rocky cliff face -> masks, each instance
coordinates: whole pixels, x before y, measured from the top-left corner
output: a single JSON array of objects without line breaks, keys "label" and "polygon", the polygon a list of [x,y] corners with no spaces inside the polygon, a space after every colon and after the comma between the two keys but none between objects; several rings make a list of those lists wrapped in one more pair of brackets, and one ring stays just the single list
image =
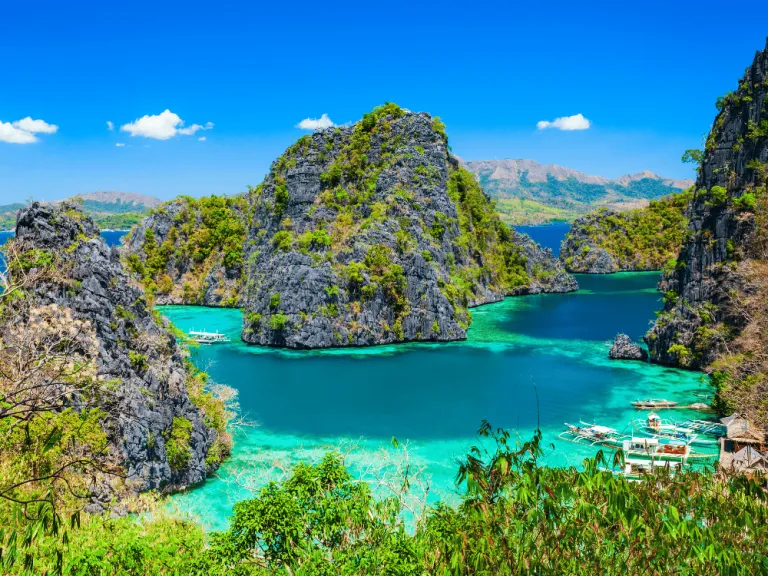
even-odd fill
[{"label": "rocky cliff face", "polygon": [[[760,332],[755,326],[762,316],[756,297],[765,289],[764,265],[768,254],[765,249],[766,220],[765,215],[765,188],[768,160],[768,48],[758,53],[734,92],[718,100],[719,112],[707,141],[689,214],[690,223],[687,237],[674,266],[663,275],[660,287],[667,292],[665,308],[646,338],[653,360],[664,364],[715,368],[724,357],[757,345],[741,362],[755,367],[754,375],[762,370],[754,365],[754,360],[764,355]],[[737,381],[740,377],[737,370],[731,374]]]},{"label": "rocky cliff face", "polygon": [[125,240],[121,252],[132,274],[156,304],[190,304],[229,307],[237,306],[242,285],[243,251],[247,213],[247,202],[243,197],[227,198],[212,196],[199,199],[183,197],[164,204],[153,211],[149,217],[133,228]]},{"label": "rocky cliff face", "polygon": [[623,271],[635,271],[658,270],[678,255],[688,224],[686,214],[692,195],[691,191],[650,202],[648,207],[623,212],[601,209],[580,218],[573,223],[561,246],[560,258],[569,272],[605,274]]},{"label": "rocky cliff face", "polygon": [[107,247],[93,221],[71,205],[45,206],[35,203],[19,213],[14,241],[25,254],[45,255],[71,281],[65,285],[49,280],[31,288],[37,306],[53,304],[71,311],[72,318],[89,321],[98,342],[98,377],[109,391],[103,409],[110,416],[104,423],[114,451],[125,470],[130,489],[141,490],[157,489],[174,490],[200,482],[217,467],[223,454],[221,443],[223,439],[206,422],[206,413],[193,402],[187,387],[193,375],[185,368],[182,353],[169,329],[157,315],[153,315],[140,291],[131,286],[115,250]]},{"label": "rocky cliff face", "polygon": [[299,348],[369,345],[414,340],[446,341],[464,338],[471,319],[468,307],[501,299],[506,295],[575,290],[577,285],[550,253],[504,227],[479,185],[449,154],[443,124],[424,113],[410,113],[390,103],[373,111],[354,126],[323,130],[301,139],[273,164],[270,174],[253,195],[253,218],[246,240],[247,280],[244,293],[246,320],[242,339],[251,343]]}]

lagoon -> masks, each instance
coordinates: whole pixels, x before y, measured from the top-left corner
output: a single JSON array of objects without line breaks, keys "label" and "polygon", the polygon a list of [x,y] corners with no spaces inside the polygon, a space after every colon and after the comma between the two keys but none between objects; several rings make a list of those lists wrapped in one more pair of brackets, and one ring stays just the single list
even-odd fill
[{"label": "lagoon", "polygon": [[[496,427],[510,428],[526,441],[539,425],[548,448],[545,463],[557,466],[577,465],[597,451],[558,439],[564,422],[576,423],[581,419],[629,431],[628,422],[644,414],[636,413],[628,403],[642,397],[670,397],[685,403],[706,399],[711,390],[701,374],[636,362],[610,361],[607,356],[610,341],[619,331],[639,340],[660,305],[656,273],[635,273],[604,276],[579,275],[580,292],[519,297],[474,309],[467,341],[441,344],[415,344],[303,352],[251,347],[239,342],[240,311],[187,307],[162,307],[161,311],[184,331],[199,329],[224,331],[233,339],[231,343],[200,347],[192,360],[216,381],[238,389],[242,411],[259,424],[237,435],[233,454],[215,477],[200,487],[172,498],[173,505],[198,517],[208,528],[225,529],[234,502],[252,495],[241,484],[257,486],[303,460],[316,460],[329,450],[347,450],[355,446],[346,461],[354,473],[380,462],[393,437],[409,444],[412,457],[432,480],[432,498],[455,499],[454,479],[458,460],[476,440],[474,434],[484,419]],[[673,410],[664,416],[684,418],[691,414]]]}]

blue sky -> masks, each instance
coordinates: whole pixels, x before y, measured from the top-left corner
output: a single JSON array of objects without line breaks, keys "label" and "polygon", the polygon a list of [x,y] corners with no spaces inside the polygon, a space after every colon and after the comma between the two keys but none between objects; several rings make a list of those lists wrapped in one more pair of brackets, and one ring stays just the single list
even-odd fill
[{"label": "blue sky", "polygon": [[[528,158],[610,177],[646,169],[671,177],[691,177],[692,170],[678,161],[684,149],[699,146],[714,117],[716,97],[731,89],[767,39],[764,19],[739,16],[737,22],[724,22],[723,2],[381,2],[177,2],[43,2],[11,0],[3,5],[0,39],[0,136],[24,132],[38,141],[27,144],[0,142],[0,203],[36,198],[51,199],[98,190],[124,190],[170,198],[178,194],[235,193],[260,182],[273,159],[304,132],[295,126],[303,119],[327,115],[336,123],[351,122],[384,100],[443,117],[454,152],[467,159]],[[586,130],[537,129],[537,122],[581,114],[591,123]],[[27,117],[59,127],[55,133],[22,131]],[[173,115],[134,125],[135,120],[167,110],[185,123],[175,125]],[[758,13],[764,3],[748,1],[738,10],[741,15]],[[171,135],[180,128],[195,133],[159,139],[140,135]]]}]

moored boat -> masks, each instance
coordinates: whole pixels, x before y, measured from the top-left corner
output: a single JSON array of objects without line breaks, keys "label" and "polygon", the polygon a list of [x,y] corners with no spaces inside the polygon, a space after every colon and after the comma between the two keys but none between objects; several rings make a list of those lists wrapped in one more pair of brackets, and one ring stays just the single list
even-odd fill
[{"label": "moored boat", "polygon": [[662,418],[654,412],[648,413],[647,420],[634,420],[633,423],[634,428],[641,432],[648,434],[652,436],[681,441],[689,444],[708,445],[712,445],[717,444],[718,440],[713,437],[706,437],[706,432],[697,433],[698,431],[694,429]]},{"label": "moored boat", "polygon": [[674,401],[670,401],[665,399],[647,399],[645,400],[638,400],[631,403],[636,409],[652,409],[673,408],[678,406],[678,402]]},{"label": "moored boat", "polygon": [[657,438],[633,438],[622,441],[622,449],[625,455],[643,458],[650,458],[656,460],[679,460],[684,461],[691,456],[690,444],[673,442],[663,443]]},{"label": "moored boat", "polygon": [[682,462],[670,461],[655,461],[627,458],[624,462],[624,469],[616,471],[610,470],[615,474],[623,476],[629,480],[633,480],[638,481],[649,475],[655,474],[661,470],[665,470],[671,475],[678,473],[682,468]]},{"label": "moored boat", "polygon": [[567,429],[559,435],[562,439],[578,443],[609,446],[616,449],[619,446],[622,439],[618,431],[612,428],[605,426],[580,422],[579,425],[575,425],[564,423]]},{"label": "moored boat", "polygon": [[225,342],[230,342],[230,339],[225,335],[218,332],[218,331],[214,333],[202,331],[190,331],[189,335],[191,339],[200,344],[209,344]]}]

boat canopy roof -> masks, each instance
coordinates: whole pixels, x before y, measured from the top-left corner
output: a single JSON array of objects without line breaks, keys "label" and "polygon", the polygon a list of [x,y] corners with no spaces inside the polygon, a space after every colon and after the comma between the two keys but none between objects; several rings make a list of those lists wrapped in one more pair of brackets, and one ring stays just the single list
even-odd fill
[{"label": "boat canopy roof", "polygon": [[600,425],[594,425],[590,427],[590,428],[593,432],[607,434],[608,433],[614,433],[618,432],[615,429],[608,427]]}]

